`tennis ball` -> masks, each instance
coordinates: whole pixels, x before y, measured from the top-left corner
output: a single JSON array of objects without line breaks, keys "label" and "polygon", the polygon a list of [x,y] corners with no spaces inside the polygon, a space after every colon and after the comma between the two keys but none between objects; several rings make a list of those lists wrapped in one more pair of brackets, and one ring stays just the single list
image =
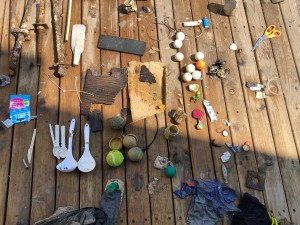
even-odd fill
[{"label": "tennis ball", "polygon": [[133,134],[129,134],[125,136],[123,140],[123,143],[124,147],[128,148],[129,149],[133,147],[137,146],[137,137]]},{"label": "tennis ball", "polygon": [[112,129],[119,129],[123,128],[125,124],[125,120],[120,116],[116,116],[112,117],[110,121],[110,125]]},{"label": "tennis ball", "polygon": [[176,172],[176,168],[173,166],[169,166],[171,165],[167,166],[166,170],[165,168],[165,173],[168,177],[172,177],[175,176]]},{"label": "tennis ball", "polygon": [[134,161],[138,161],[142,160],[143,156],[143,152],[141,148],[137,147],[134,147],[130,149],[129,148],[128,155],[129,160]]},{"label": "tennis ball", "polygon": [[116,150],[111,150],[107,155],[106,157],[106,161],[109,166],[116,167],[121,165],[124,160],[124,156],[123,155],[120,151]]}]

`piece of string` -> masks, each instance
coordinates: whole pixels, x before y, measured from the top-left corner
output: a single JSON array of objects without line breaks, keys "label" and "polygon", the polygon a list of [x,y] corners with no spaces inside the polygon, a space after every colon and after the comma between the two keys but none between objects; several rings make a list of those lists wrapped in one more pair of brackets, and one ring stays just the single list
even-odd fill
[{"label": "piece of string", "polygon": [[[169,38],[170,36],[171,31],[178,32],[180,32],[175,28],[170,26],[165,22],[150,22],[147,18],[148,24],[148,25],[146,29],[146,33],[147,35],[150,39],[159,42],[157,41],[161,41],[161,40],[154,38],[149,35],[148,30],[151,24],[160,25],[164,26],[168,29],[169,33]],[[196,38],[200,37],[201,33],[202,35],[202,29],[200,24],[199,26],[198,26],[200,30],[200,34],[196,36],[184,35],[187,37],[196,39]],[[157,20],[157,17],[155,17],[155,20]],[[175,21],[174,19],[173,21]]]},{"label": "piece of string", "polygon": [[77,77],[75,77],[75,90],[65,90],[62,88],[51,79],[50,75],[48,75],[48,79],[58,88],[63,92],[75,92],[79,95],[78,93],[83,93],[93,96],[95,95],[92,93],[87,92],[83,91],[79,91],[78,92],[76,83]]},{"label": "piece of string", "polygon": [[75,87],[75,90],[78,98],[80,102],[81,104],[82,102],[80,98],[79,93],[77,89],[77,78],[79,77],[75,76],[75,85],[74,83]]},{"label": "piece of string", "polygon": [[[156,123],[156,132],[153,139],[150,143],[150,144],[147,145],[143,150],[143,151],[147,151],[154,142],[156,140],[158,133],[158,119],[156,114],[155,113]],[[144,121],[145,123],[145,120]]]}]

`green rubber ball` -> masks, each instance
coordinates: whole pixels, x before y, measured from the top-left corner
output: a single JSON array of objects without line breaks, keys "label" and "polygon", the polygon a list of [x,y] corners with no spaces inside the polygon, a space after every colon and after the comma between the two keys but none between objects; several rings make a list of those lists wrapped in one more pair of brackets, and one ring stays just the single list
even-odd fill
[{"label": "green rubber ball", "polygon": [[143,152],[141,148],[137,147],[134,147],[130,149],[129,148],[128,155],[129,160],[134,161],[134,162],[142,160],[143,156]]},{"label": "green rubber ball", "polygon": [[115,116],[111,118],[110,121],[110,125],[112,129],[122,129],[125,125],[125,120],[120,116]]},{"label": "green rubber ball", "polygon": [[120,166],[123,162],[124,161],[124,157],[122,153],[120,151],[116,150],[113,150],[109,151],[109,152],[106,157],[106,161],[109,166],[114,167]]},{"label": "green rubber ball", "polygon": [[169,166],[165,169],[165,173],[168,177],[172,177],[175,176],[176,172],[176,168],[173,166]]}]

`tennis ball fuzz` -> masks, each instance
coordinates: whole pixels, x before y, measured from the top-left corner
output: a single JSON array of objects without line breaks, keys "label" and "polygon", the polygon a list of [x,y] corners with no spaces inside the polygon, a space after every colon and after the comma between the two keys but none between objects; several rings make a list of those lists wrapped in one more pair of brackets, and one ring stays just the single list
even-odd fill
[{"label": "tennis ball fuzz", "polygon": [[109,166],[114,167],[120,166],[123,162],[124,161],[124,157],[122,153],[120,151],[116,150],[112,150],[107,154],[106,159],[106,161]]}]

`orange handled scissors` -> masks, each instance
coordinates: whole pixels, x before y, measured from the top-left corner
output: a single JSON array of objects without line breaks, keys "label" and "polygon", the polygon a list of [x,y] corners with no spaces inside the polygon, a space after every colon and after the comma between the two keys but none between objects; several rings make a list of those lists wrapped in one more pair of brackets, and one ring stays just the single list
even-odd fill
[{"label": "orange handled scissors", "polygon": [[262,41],[268,38],[272,38],[281,36],[281,32],[280,31],[275,29],[275,25],[270,25],[265,31],[263,35],[259,38],[253,47],[251,51],[254,51]]}]

